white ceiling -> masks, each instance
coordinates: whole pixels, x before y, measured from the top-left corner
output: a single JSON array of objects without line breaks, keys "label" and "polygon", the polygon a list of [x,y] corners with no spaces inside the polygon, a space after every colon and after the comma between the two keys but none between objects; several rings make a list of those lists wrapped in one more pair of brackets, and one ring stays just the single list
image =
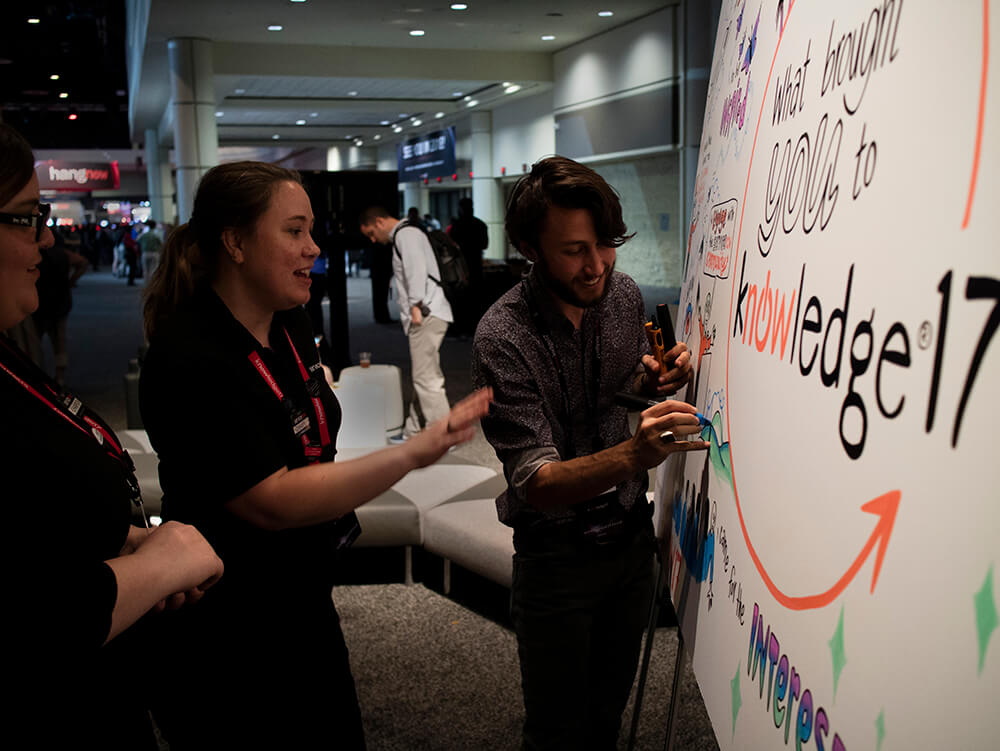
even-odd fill
[{"label": "white ceiling", "polygon": [[[672,4],[663,0],[469,0],[467,11],[452,11],[449,2],[366,0],[358,2],[311,0],[150,0],[141,78],[131,89],[131,126],[134,140],[142,140],[143,130],[160,127],[169,99],[167,40],[178,36],[212,39],[219,144],[263,144],[279,134],[282,142],[308,143],[360,137],[369,145],[376,134],[385,142],[400,138],[391,128],[395,123],[412,132],[415,127],[450,123],[468,111],[466,96],[476,97],[479,109],[552,87],[552,53]],[[504,94],[505,83],[520,85],[518,93]],[[267,31],[271,24],[282,25],[282,32]],[[409,35],[412,29],[424,30],[422,38]],[[612,17],[599,17],[601,10],[613,11]],[[422,126],[413,126],[412,117],[421,118]]]}]

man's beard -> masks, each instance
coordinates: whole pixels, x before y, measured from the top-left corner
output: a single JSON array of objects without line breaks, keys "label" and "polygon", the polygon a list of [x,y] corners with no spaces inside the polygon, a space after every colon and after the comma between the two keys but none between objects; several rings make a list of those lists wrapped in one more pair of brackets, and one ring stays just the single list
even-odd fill
[{"label": "man's beard", "polygon": [[570,286],[555,278],[551,273],[543,255],[539,253],[538,259],[535,263],[538,273],[544,287],[564,303],[580,308],[589,308],[599,306],[608,295],[610,288],[610,279],[615,267],[615,261],[605,270],[602,293],[594,300],[583,300],[574,292]]}]

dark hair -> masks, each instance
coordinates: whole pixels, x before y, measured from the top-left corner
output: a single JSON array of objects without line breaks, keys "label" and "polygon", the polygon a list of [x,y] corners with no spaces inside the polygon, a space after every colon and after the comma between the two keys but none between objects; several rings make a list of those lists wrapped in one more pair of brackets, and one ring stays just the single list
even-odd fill
[{"label": "dark hair", "polygon": [[635,235],[627,233],[618,194],[603,178],[592,169],[565,157],[555,156],[540,160],[533,165],[531,171],[517,182],[508,200],[505,221],[505,228],[510,242],[519,252],[524,245],[539,252],[539,240],[549,208],[553,206],[570,209],[585,209],[591,214],[599,244],[609,247],[619,247]]},{"label": "dark hair", "polygon": [[366,226],[374,224],[378,218],[384,218],[388,219],[392,218],[388,211],[384,207],[375,205],[367,208],[359,214],[359,226]]},{"label": "dark hair", "polygon": [[0,123],[0,206],[7,204],[29,182],[34,171],[34,157],[31,147],[23,136],[11,126]]},{"label": "dark hair", "polygon": [[144,312],[144,325],[147,338],[151,339],[162,324],[184,300],[193,295],[197,287],[210,281],[216,273],[220,255],[223,251],[222,234],[227,229],[249,231],[267,210],[276,188],[283,182],[302,183],[298,172],[267,163],[245,161],[220,165],[212,168],[202,177],[196,193],[192,215],[188,223],[178,226],[168,237],[161,252],[161,260],[146,288]]}]

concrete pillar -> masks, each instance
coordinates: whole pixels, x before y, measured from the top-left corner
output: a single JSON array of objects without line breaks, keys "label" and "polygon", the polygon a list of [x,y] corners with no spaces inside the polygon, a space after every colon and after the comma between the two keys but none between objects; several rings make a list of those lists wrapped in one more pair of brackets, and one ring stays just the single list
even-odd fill
[{"label": "concrete pillar", "polygon": [[419,209],[421,217],[430,212],[429,190],[421,181],[403,183],[404,191],[404,204],[402,208],[402,215],[400,219],[406,218],[406,214],[411,206],[415,206]]},{"label": "concrete pillar", "polygon": [[145,132],[145,156],[147,175],[147,188],[151,210],[151,217],[159,223],[173,223],[175,216],[173,204],[173,185],[169,155],[169,149],[161,145],[158,140],[158,130],[148,128]]},{"label": "concrete pillar", "polygon": [[489,245],[485,253],[486,258],[502,260],[506,257],[506,242],[504,234],[502,196],[499,180],[493,176],[492,131],[492,113],[488,111],[470,113],[470,125],[471,163],[473,175],[472,184],[472,195],[474,214],[487,225],[489,236]]},{"label": "concrete pillar", "polygon": [[177,196],[178,222],[183,223],[190,219],[197,185],[203,174],[218,163],[218,149],[213,76],[212,44],[210,40],[191,38],[175,38],[168,41],[168,51],[170,67],[171,105],[173,109],[174,144],[177,167]]}]

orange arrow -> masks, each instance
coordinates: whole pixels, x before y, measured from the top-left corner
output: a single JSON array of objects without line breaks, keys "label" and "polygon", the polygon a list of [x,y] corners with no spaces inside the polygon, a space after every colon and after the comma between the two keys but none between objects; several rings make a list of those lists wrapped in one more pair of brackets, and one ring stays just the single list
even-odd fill
[{"label": "orange arrow", "polygon": [[738,496],[736,503],[743,535],[752,559],[768,589],[779,603],[792,610],[801,610],[821,608],[827,605],[839,596],[853,579],[867,559],[878,542],[879,546],[875,558],[871,589],[873,593],[879,575],[896,516],[901,495],[900,490],[893,490],[868,502],[861,506],[861,510],[877,515],[879,519],[872,533],[861,551],[852,564],[834,585],[826,591],[819,594],[807,596],[789,596],[779,589],[767,573],[750,540],[739,503]]}]

